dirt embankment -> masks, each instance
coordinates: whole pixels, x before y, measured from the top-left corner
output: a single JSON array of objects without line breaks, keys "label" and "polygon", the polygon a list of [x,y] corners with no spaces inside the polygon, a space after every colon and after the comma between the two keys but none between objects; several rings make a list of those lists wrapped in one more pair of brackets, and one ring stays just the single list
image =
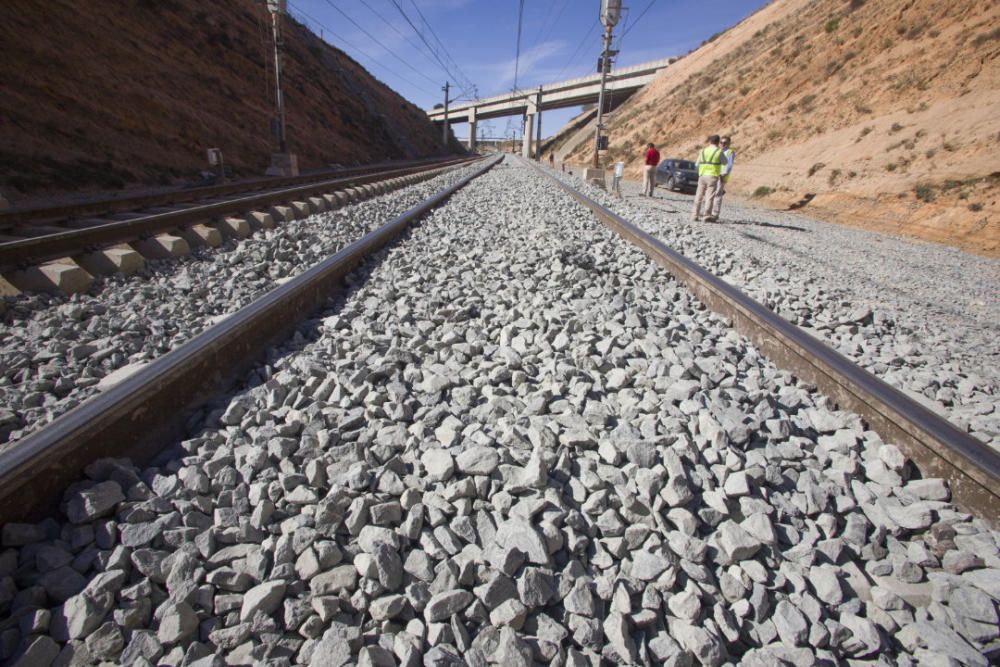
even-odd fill
[{"label": "dirt embankment", "polygon": [[[170,184],[190,177],[207,168],[205,148],[218,147],[237,174],[261,175],[276,144],[269,130],[274,108],[264,6],[252,0],[205,2],[198,0],[121,0],[114,2],[70,2],[66,0],[6,0],[0,32],[0,192],[14,202],[28,193],[118,188],[129,184]],[[427,156],[441,153],[440,135],[422,111],[377,80],[342,52],[327,45],[289,17],[285,18],[284,82],[289,143],[302,168]]]},{"label": "dirt embankment", "polygon": [[[642,145],[655,140],[664,156],[693,158],[709,133],[731,134],[739,158],[730,190],[777,207],[797,206],[809,214],[846,224],[954,245],[973,252],[1000,257],[1000,68],[1000,0],[777,0],[677,62],[624,104],[610,121],[610,161],[626,159],[631,178],[640,175]],[[582,163],[589,158],[584,144],[567,159]]]}]

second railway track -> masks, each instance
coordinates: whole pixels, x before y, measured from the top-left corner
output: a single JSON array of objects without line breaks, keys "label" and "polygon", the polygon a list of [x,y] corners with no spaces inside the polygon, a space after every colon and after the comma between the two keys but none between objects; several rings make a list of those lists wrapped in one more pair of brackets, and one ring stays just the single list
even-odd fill
[{"label": "second railway track", "polygon": [[[19,548],[18,587],[39,589],[38,602],[57,603],[45,627],[17,624],[20,651],[100,650],[105,660],[202,658],[214,654],[245,662],[416,664],[561,664],[697,662],[716,666],[734,657],[798,663],[940,656],[981,666],[996,654],[997,534],[965,512],[997,522],[997,455],[796,333],[759,306],[576,192],[579,207],[518,162],[497,167],[445,202],[446,191],[411,212],[413,218],[441,205],[410,238],[355,274],[352,293],[330,305],[326,291],[411,218],[403,215],[101,396],[0,455],[4,521],[53,505],[67,481],[86,468],[89,481],[65,492],[67,517],[108,553],[85,567],[78,591],[50,584],[30,545],[54,539],[71,555],[90,544],[68,524],[60,531],[9,522],[3,529],[5,546]],[[191,421],[185,411],[207,391],[192,376],[219,385],[250,349],[263,350],[316,306],[326,308],[292,343],[279,344],[236,393]],[[145,586],[155,605],[123,628],[117,610],[134,608],[129,592]],[[146,461],[168,452],[149,469],[93,460],[129,452]],[[638,251],[586,216],[589,212],[677,276],[673,284]],[[698,298],[758,344],[753,346],[699,304]]]},{"label": "second railway track", "polygon": [[[299,216],[318,213],[403,184],[469,160],[460,158],[414,164],[349,170],[345,173],[256,181],[44,209],[0,212],[0,270],[16,288],[32,291],[80,291],[90,285],[87,273],[103,273],[134,270],[143,255],[156,259],[188,252],[190,245],[218,245],[225,234],[246,234],[250,224],[265,226]],[[113,246],[128,250],[136,260],[126,267],[119,256],[105,252]],[[36,266],[61,259],[63,264],[44,270]],[[240,229],[240,218],[256,211]]]},{"label": "second railway track", "polygon": [[124,194],[110,198],[98,198],[46,206],[24,206],[0,211],[0,237],[6,241],[16,238],[18,234],[32,236],[32,226],[46,226],[162,207],[183,205],[210,199],[217,200],[249,193],[291,188],[304,185],[376,174],[380,172],[432,168],[437,164],[452,162],[452,158],[426,160],[386,163],[313,172],[292,177],[267,177],[232,181],[228,183],[189,188],[172,189],[136,195]]}]

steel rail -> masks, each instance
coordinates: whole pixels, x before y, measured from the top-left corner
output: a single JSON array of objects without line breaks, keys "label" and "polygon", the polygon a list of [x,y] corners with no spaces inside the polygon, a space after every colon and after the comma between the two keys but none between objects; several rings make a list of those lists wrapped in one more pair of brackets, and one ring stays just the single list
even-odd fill
[{"label": "steel rail", "polygon": [[59,233],[37,236],[0,244],[0,271],[13,270],[24,266],[73,256],[90,249],[150,236],[214,218],[241,213],[285,201],[306,197],[340,188],[366,184],[399,176],[450,168],[476,158],[464,158],[441,165],[436,163],[430,170],[423,167],[411,167],[365,175],[346,177],[260,193],[218,202],[193,206],[175,211],[151,214],[123,221],[114,221],[81,229],[74,229]]},{"label": "steel rail", "polygon": [[981,518],[993,527],[1000,527],[1000,453],[921,405],[778,315],[768,308],[669,247],[657,239],[530,162],[534,168],[554,181],[613,231],[639,248],[694,293],[709,309],[730,320],[737,331],[748,338],[774,363],[817,387],[841,407],[859,414],[884,441],[896,444],[914,461],[923,476],[947,479],[955,504]]},{"label": "steel rail", "polygon": [[164,444],[180,437],[190,412],[207,398],[224,389],[277,342],[286,338],[299,323],[325,303],[347,274],[373,254],[401,235],[409,226],[500,161],[494,158],[472,173],[405,212],[212,327],[154,361],[119,384],[94,397],[0,453],[0,523],[37,519],[53,512],[67,485],[79,478],[84,467],[99,458],[128,455],[141,464],[152,460],[163,448]]},{"label": "steel rail", "polygon": [[246,192],[285,187],[330,179],[334,177],[342,178],[363,175],[388,169],[398,169],[412,167],[432,166],[436,163],[451,162],[453,158],[435,159],[379,163],[355,167],[322,171],[291,177],[264,177],[242,180],[226,184],[165,191],[106,199],[95,199],[52,206],[16,207],[0,211],[0,230],[31,224],[59,222],[67,220],[141,210],[147,208],[165,206]]}]

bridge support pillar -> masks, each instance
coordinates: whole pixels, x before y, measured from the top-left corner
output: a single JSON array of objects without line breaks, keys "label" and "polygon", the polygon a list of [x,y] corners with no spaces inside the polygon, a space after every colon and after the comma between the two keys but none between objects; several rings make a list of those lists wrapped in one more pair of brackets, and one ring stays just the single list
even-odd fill
[{"label": "bridge support pillar", "polygon": [[532,157],[532,144],[533,126],[535,114],[529,113],[525,114],[525,118],[522,136],[522,157],[529,159]]},{"label": "bridge support pillar", "polygon": [[541,162],[542,130],[542,88],[540,85],[536,94],[535,107],[537,111],[536,128],[536,134],[534,156],[536,161]]},{"label": "bridge support pillar", "polygon": [[476,107],[470,108],[468,116],[469,130],[468,150],[475,153],[476,149],[477,123],[476,116]]}]

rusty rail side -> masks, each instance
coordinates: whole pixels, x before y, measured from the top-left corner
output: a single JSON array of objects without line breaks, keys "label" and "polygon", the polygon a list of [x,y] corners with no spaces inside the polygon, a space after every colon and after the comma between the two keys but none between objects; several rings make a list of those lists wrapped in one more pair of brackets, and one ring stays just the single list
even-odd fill
[{"label": "rusty rail side", "polygon": [[750,340],[774,363],[818,387],[842,408],[858,413],[884,440],[898,445],[916,464],[924,477],[940,477],[948,480],[955,503],[995,527],[1000,526],[1000,453],[947,421],[852,362],[822,342],[780,317],[763,305],[606,208],[532,164],[538,170],[550,178],[616,233],[635,245],[684,284],[711,310],[731,321],[735,329]]},{"label": "rusty rail side", "polygon": [[191,410],[224,388],[262,356],[268,348],[289,335],[299,323],[324,304],[349,272],[396,238],[413,223],[498,162],[495,158],[453,185],[432,196],[214,326],[156,360],[116,386],[88,400],[39,431],[24,438],[0,454],[0,524],[39,518],[54,512],[67,485],[79,478],[84,467],[97,458],[131,455],[137,462],[148,462],[163,449],[164,444],[180,438]]}]

